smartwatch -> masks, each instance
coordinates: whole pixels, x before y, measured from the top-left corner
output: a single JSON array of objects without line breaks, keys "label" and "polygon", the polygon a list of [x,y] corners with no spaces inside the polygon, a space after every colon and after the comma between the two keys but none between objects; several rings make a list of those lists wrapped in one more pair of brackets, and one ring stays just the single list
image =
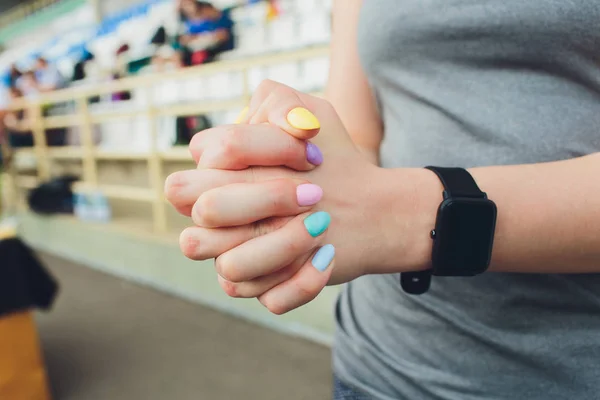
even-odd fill
[{"label": "smartwatch", "polygon": [[462,168],[445,168],[429,166],[425,168],[436,174],[443,184],[443,200],[438,209],[436,221],[434,229],[430,232],[430,236],[433,241],[432,260],[432,268],[424,271],[402,273],[400,279],[403,290],[410,294],[421,294],[427,292],[430,286],[432,276],[461,277],[474,276],[485,272],[489,266],[491,259],[497,214],[497,209],[495,203],[487,198],[487,194],[480,190],[470,173]]}]

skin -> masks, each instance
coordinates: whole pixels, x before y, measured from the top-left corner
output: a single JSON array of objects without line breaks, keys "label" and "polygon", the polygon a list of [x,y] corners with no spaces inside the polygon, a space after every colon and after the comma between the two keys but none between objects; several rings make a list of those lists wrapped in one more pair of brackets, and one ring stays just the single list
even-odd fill
[{"label": "skin", "polygon": [[372,163],[379,164],[379,150],[383,136],[383,128],[381,118],[378,112],[375,99],[361,65],[358,53],[357,42],[357,27],[362,0],[348,0],[346,1],[334,1],[333,6],[332,37],[330,47],[330,68],[326,93],[326,97],[334,107],[346,127],[351,138],[356,145]]},{"label": "skin", "polygon": [[[333,103],[304,94],[270,80],[262,84],[252,98],[247,116],[241,125],[216,127],[193,138],[190,148],[199,169],[171,174],[166,183],[166,196],[182,214],[191,216],[196,226],[187,229],[181,236],[182,252],[192,259],[215,258],[220,284],[229,295],[236,297],[255,297],[273,313],[282,314],[312,300],[325,285],[346,282],[365,274],[391,273],[424,270],[430,267],[432,244],[429,234],[435,223],[437,209],[442,199],[442,184],[432,172],[422,169],[384,169],[373,165],[375,144],[380,142],[380,124],[365,124],[366,130],[347,131],[345,126],[360,126],[361,118],[374,118],[375,108],[343,94],[342,82],[354,82],[355,90],[364,95],[366,81],[333,79],[328,89]],[[490,272],[539,273],[600,273],[600,183],[597,178],[600,167],[600,152],[571,160],[539,164],[475,168],[469,170],[479,185],[498,206],[496,237]],[[318,238],[310,238],[301,222],[309,213],[317,210],[327,210],[333,218],[330,228]],[[301,106],[311,111],[321,122],[321,130],[304,131],[291,127],[286,120],[288,111]],[[323,187],[325,196],[314,208],[296,206],[295,187],[306,181]],[[336,246],[335,265],[320,273],[309,264],[316,249],[329,242]],[[306,162],[305,142],[308,138],[322,149],[325,162],[316,168]],[[350,77],[361,78],[359,67],[346,68]],[[332,61],[332,67],[344,63]]]}]

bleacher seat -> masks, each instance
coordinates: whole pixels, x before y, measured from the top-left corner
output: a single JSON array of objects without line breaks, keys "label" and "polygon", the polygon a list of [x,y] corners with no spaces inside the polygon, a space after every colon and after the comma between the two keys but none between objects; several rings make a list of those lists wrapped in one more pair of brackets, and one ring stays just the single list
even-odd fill
[{"label": "bleacher seat", "polygon": [[[231,16],[235,23],[236,49],[222,55],[221,59],[233,59],[268,53],[280,52],[327,43],[330,38],[331,0],[281,0],[281,15],[267,22],[268,8],[266,2],[257,2],[233,9]],[[150,56],[154,48],[150,46],[150,39],[160,26],[164,26],[168,34],[175,35],[179,26],[178,15],[172,0],[151,0],[109,18],[90,35],[88,28],[88,37],[83,37],[76,32],[56,39],[44,54],[59,66],[64,75],[70,76],[73,66],[86,46],[95,56],[97,68],[109,70],[115,65],[117,48],[126,43],[130,48],[129,55],[134,58]],[[143,107],[151,98],[157,106],[188,102],[223,100],[239,97],[243,90],[243,78],[241,73],[216,73],[210,76],[193,77],[183,83],[179,80],[162,79],[150,90],[133,90],[131,101],[94,105],[94,113],[108,110],[125,110]],[[251,90],[255,90],[262,80],[267,78],[283,82],[299,90],[312,91],[322,90],[327,79],[328,61],[325,57],[315,59],[254,68],[249,71],[248,82]],[[148,121],[142,117],[103,123],[99,128],[102,134],[101,148],[135,150],[143,152],[149,149]],[[160,146],[168,146],[174,138],[175,127],[174,118],[162,117],[160,123],[161,137]],[[213,124],[228,123],[234,120],[239,110],[229,110],[208,115]],[[221,7],[233,5],[236,1],[214,1]]]}]

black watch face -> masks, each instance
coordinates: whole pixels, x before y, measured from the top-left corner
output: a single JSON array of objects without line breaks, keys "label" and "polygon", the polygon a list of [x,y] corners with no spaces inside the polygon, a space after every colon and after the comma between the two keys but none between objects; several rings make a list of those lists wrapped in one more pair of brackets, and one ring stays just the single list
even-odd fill
[{"label": "black watch face", "polygon": [[439,208],[433,250],[433,266],[435,275],[452,276],[469,276],[476,275],[485,271],[489,265],[491,258],[497,210],[495,205],[492,201],[485,199],[452,198],[444,201]]}]

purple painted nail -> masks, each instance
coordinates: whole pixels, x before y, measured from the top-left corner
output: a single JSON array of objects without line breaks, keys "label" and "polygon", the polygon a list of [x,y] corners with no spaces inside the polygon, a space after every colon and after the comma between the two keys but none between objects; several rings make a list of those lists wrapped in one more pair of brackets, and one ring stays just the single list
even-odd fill
[{"label": "purple painted nail", "polygon": [[306,151],[307,158],[308,162],[309,162],[314,165],[320,165],[323,161],[323,157],[322,153],[318,147],[318,146],[310,142],[307,142]]}]

